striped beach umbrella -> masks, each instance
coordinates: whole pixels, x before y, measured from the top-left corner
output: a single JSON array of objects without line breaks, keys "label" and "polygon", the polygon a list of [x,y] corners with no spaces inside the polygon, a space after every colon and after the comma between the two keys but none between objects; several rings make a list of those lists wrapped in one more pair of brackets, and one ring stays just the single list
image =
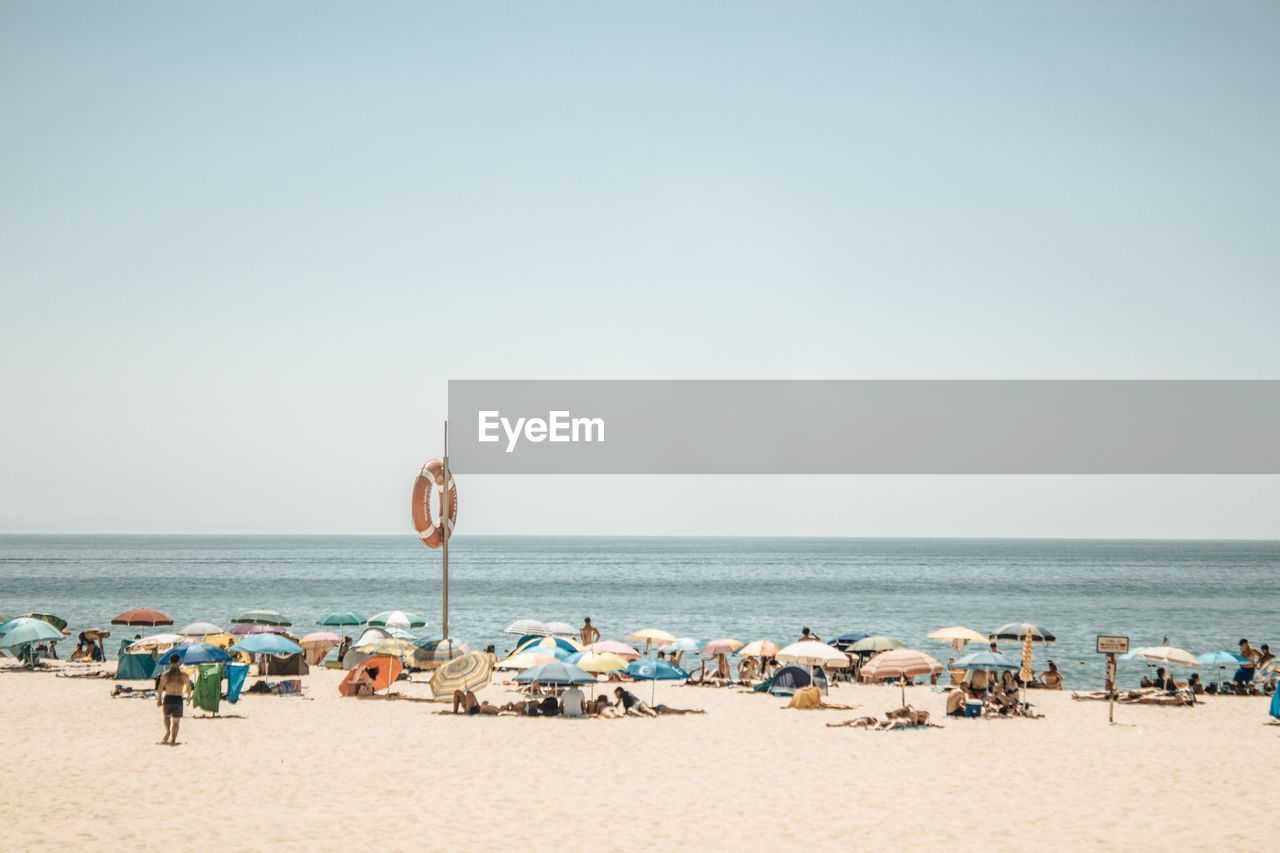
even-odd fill
[{"label": "striped beach umbrella", "polygon": [[578,634],[578,630],[568,623],[560,621],[547,622],[545,628],[547,634],[571,637],[576,637]]},{"label": "striped beach umbrella", "polygon": [[472,647],[466,643],[447,638],[435,638],[419,642],[413,656],[413,663],[420,668],[433,669],[450,661],[473,651]]},{"label": "striped beach umbrella", "polygon": [[392,610],[377,614],[368,620],[368,624],[386,628],[398,628],[403,629],[425,627],[427,621],[416,614],[398,610]]},{"label": "striped beach umbrella", "polygon": [[550,633],[544,623],[538,620],[530,619],[520,619],[510,624],[503,629],[503,633],[523,636],[530,635],[545,636]]},{"label": "striped beach umbrella", "polygon": [[581,644],[575,640],[567,638],[554,636],[545,636],[547,637],[534,638],[520,644],[517,648],[516,652],[530,652],[551,654],[557,657],[556,650],[562,651],[567,655],[583,650]]},{"label": "striped beach umbrella", "polygon": [[944,667],[937,660],[923,652],[905,648],[881,652],[869,660],[861,669],[860,675],[869,680],[882,680],[895,677],[901,679],[903,704],[905,707],[905,685],[908,678],[941,673]]},{"label": "striped beach umbrella", "polygon": [[469,691],[488,685],[493,669],[492,659],[486,654],[471,652],[446,663],[437,669],[430,680],[430,686],[434,699],[451,698],[456,690]]},{"label": "striped beach umbrella", "polygon": [[989,640],[1010,640],[1021,641],[1029,632],[1032,636],[1033,642],[1055,643],[1056,639],[1055,635],[1050,631],[1030,623],[1009,623],[998,628],[989,635]]}]

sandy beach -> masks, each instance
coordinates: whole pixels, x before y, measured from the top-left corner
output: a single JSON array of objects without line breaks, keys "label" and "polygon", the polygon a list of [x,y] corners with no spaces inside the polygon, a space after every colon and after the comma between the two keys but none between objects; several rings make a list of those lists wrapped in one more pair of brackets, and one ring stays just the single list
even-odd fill
[{"label": "sandy beach", "polygon": [[[170,834],[156,830],[162,816],[181,817],[205,847],[244,850],[279,844],[303,848],[549,850],[580,844],[689,849],[764,849],[795,845],[818,849],[980,849],[1021,843],[1052,850],[1162,846],[1264,850],[1275,846],[1274,792],[1280,780],[1280,728],[1268,726],[1266,698],[1211,697],[1195,708],[1117,706],[1117,726],[1108,726],[1105,702],[1071,702],[1070,692],[1035,692],[1044,719],[945,720],[942,730],[879,732],[825,727],[855,712],[781,710],[786,700],[725,689],[657,684],[658,702],[707,709],[705,716],[602,720],[438,716],[436,703],[338,698],[339,672],[312,670],[302,698],[246,694],[219,719],[201,719],[188,708],[178,747],[160,747],[161,713],[150,700],[110,697],[114,682],[23,672],[8,661],[0,673],[0,716],[6,723],[0,754],[10,782],[3,784],[0,812],[10,846],[171,848]],[[898,687],[840,684],[827,701],[864,706],[857,713],[882,714],[898,705]],[[944,696],[922,686],[908,688],[908,702],[942,717]],[[410,697],[429,697],[426,683],[399,683],[395,690]],[[509,690],[495,683],[481,697],[504,702]]]}]

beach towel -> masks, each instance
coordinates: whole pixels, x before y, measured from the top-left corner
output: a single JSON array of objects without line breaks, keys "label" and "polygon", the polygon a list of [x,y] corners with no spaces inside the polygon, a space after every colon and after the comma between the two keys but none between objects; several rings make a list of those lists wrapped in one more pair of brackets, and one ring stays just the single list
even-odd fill
[{"label": "beach towel", "polygon": [[1277,685],[1272,697],[1272,700],[1270,706],[1270,714],[1273,718],[1280,719],[1280,685]]},{"label": "beach towel", "polygon": [[230,664],[226,666],[227,690],[227,700],[233,704],[237,702],[246,679],[249,668],[247,664]]},{"label": "beach towel", "polygon": [[193,693],[192,702],[194,707],[216,714],[219,710],[223,669],[222,664],[203,664],[199,668]]},{"label": "beach towel", "polygon": [[822,703],[822,697],[819,688],[815,686],[798,688],[785,708],[806,709],[815,709],[821,707]]}]

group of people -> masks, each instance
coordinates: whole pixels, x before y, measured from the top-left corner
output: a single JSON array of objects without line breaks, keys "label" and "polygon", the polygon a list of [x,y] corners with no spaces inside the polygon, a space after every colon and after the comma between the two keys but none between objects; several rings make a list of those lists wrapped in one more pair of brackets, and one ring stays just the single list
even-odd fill
[{"label": "group of people", "polygon": [[547,695],[540,699],[530,698],[498,705],[477,698],[474,691],[454,691],[451,711],[441,713],[473,715],[508,716],[529,716],[579,718],[587,717],[606,718],[620,718],[625,716],[654,717],[669,715],[704,714],[706,710],[676,708],[663,704],[650,705],[622,686],[615,688],[613,702],[604,694],[589,700],[577,686],[570,686],[557,695]]}]

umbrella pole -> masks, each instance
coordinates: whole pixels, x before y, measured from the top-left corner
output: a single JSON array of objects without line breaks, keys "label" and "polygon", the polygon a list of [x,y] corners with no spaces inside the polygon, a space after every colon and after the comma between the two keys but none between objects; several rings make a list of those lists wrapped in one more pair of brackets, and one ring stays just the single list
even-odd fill
[{"label": "umbrella pole", "polygon": [[905,690],[906,682],[905,675],[900,677],[900,681],[902,696],[902,704],[904,708],[906,707],[905,694]]}]

